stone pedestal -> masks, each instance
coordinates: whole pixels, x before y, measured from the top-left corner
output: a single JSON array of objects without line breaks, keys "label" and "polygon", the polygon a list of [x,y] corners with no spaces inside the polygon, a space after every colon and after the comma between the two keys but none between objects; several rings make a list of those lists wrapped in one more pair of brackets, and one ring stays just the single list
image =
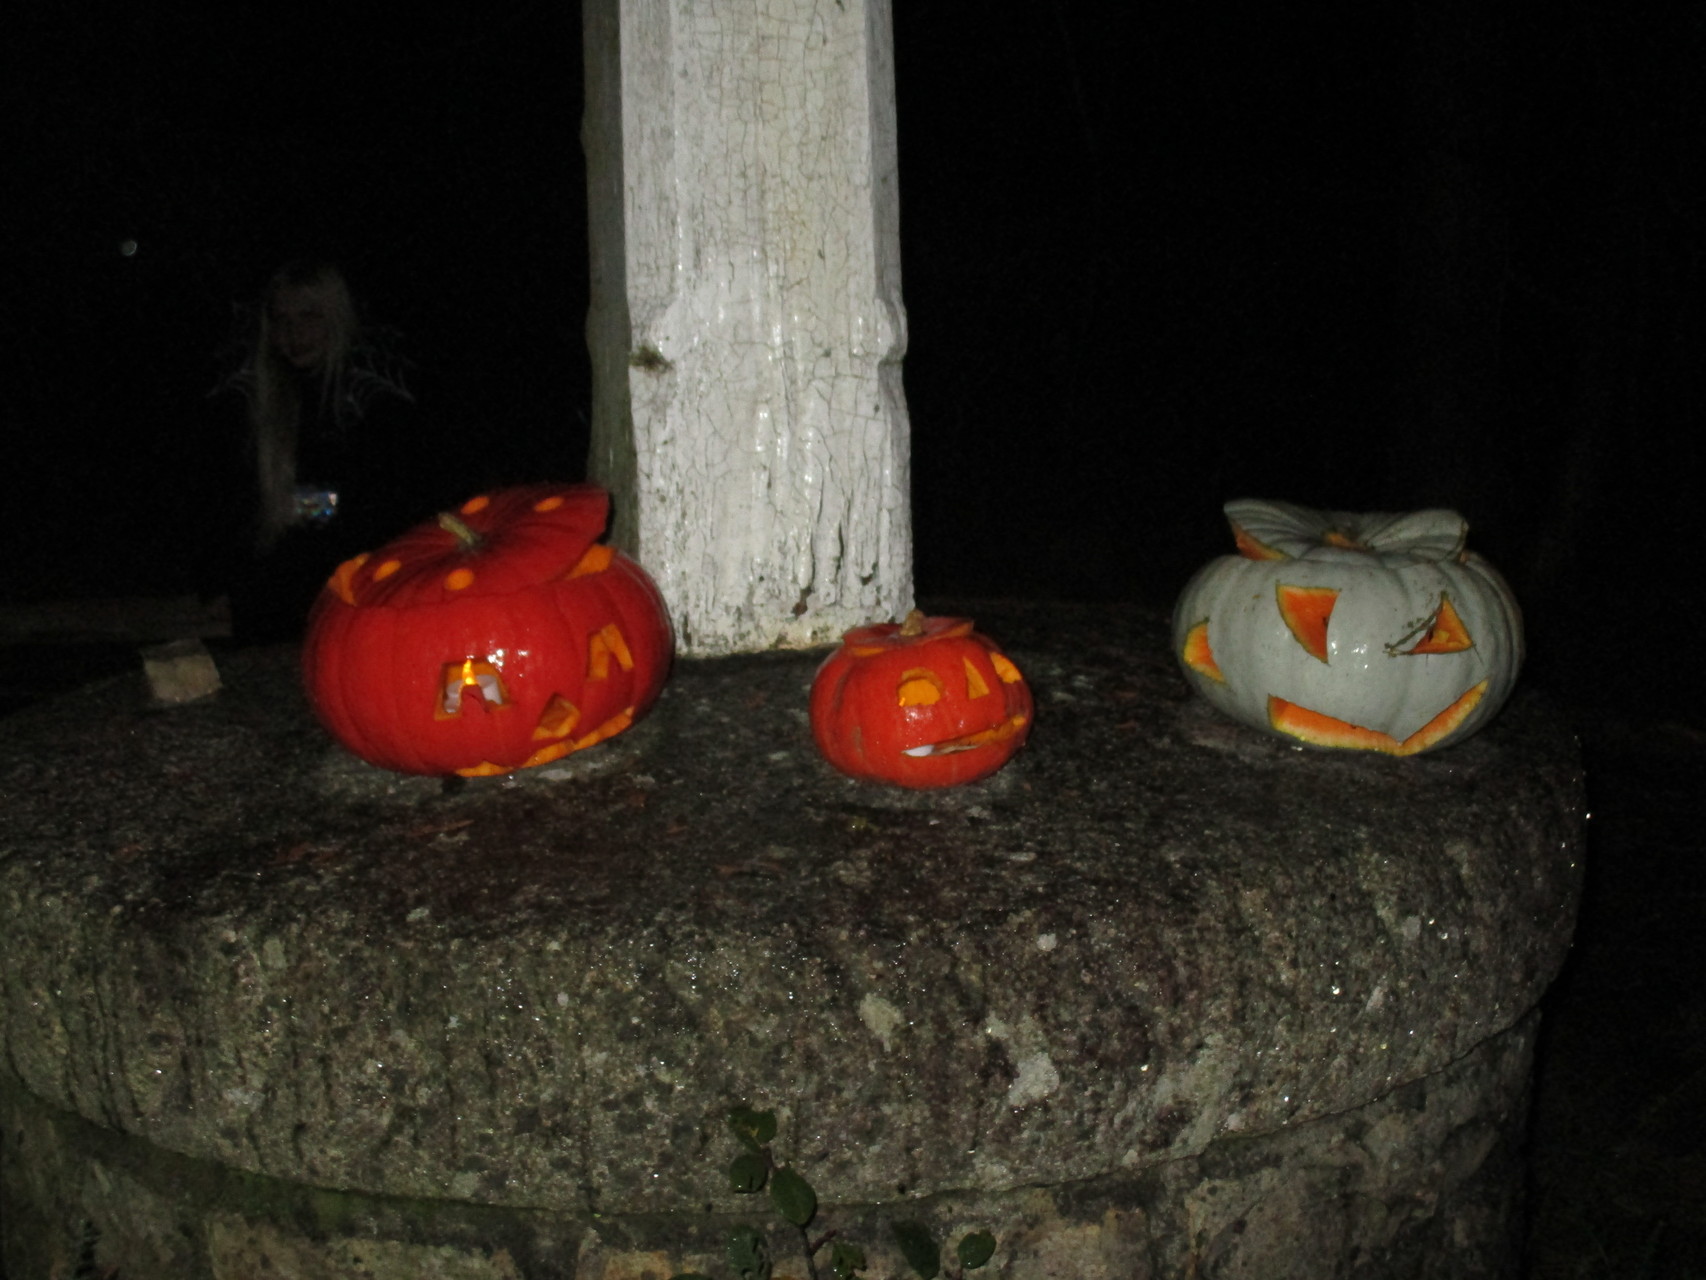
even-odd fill
[{"label": "stone pedestal", "polygon": [[[23,1278],[116,1264],[128,1280],[289,1276],[666,1277],[685,1269],[726,1276],[721,1243],[730,1223],[782,1226],[764,1203],[726,1191],[726,1109],[736,1101],[779,1111],[778,1151],[817,1187],[823,1222],[867,1247],[874,1275],[905,1274],[888,1231],[896,1218],[997,1235],[990,1275],[1013,1278],[1511,1276],[1535,1007],[1567,949],[1581,873],[1581,782],[1572,739],[1541,702],[1520,692],[1490,729],[1461,746],[1410,760],[1304,752],[1229,723],[1190,698],[1169,659],[1164,621],[1139,612],[986,607],[977,614],[1030,678],[1039,706],[1029,746],[991,781],[943,793],[906,793],[843,780],[816,757],[804,718],[815,655],[773,654],[682,662],[650,720],[562,765],[456,787],[372,771],[331,746],[305,711],[288,650],[222,656],[222,692],[177,708],[156,707],[138,675],[12,717],[0,753],[0,988],[6,1273]],[[781,1231],[777,1274],[805,1273]]]}]

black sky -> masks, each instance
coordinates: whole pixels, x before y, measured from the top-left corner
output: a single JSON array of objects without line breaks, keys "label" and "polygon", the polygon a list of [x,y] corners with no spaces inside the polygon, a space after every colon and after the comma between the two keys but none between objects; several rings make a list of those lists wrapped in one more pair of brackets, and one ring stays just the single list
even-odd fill
[{"label": "black sky", "polygon": [[[919,583],[923,590],[1166,599],[1193,565],[1224,548],[1219,503],[1246,493],[1356,509],[1451,502],[1536,607],[1570,611],[1576,582],[1626,576],[1601,528],[1639,507],[1652,560],[1673,571],[1700,477],[1700,10],[1572,4],[1305,5],[1256,15],[1053,0],[1013,19],[945,0],[899,0],[896,45]],[[235,6],[215,11],[34,9],[12,22],[4,104],[18,179],[4,203],[8,425],[31,500],[9,537],[26,566],[1,588],[12,595],[171,588],[173,550],[201,484],[186,428],[218,373],[233,308],[286,256],[315,250],[343,261],[373,317],[402,329],[431,401],[487,475],[572,475],[584,461],[586,266],[577,6],[526,2],[495,13],[390,18],[357,6]]]}]

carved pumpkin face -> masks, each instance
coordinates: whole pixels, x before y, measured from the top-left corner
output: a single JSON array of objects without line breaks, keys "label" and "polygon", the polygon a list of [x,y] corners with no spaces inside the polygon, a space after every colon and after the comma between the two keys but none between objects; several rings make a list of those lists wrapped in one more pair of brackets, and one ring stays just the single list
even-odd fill
[{"label": "carved pumpkin face", "polygon": [[1019,671],[967,618],[928,618],[916,609],[903,624],[881,624],[852,630],[819,669],[811,692],[810,715],[814,738],[822,754],[836,768],[852,776],[921,789],[956,785],[987,777],[1006,763],[1024,742],[1033,716],[1032,696]]},{"label": "carved pumpkin face", "polygon": [[307,696],[325,727],[351,752],[373,764],[406,773],[479,775],[505,773],[550,762],[619,733],[646,712],[662,688],[674,647],[667,613],[655,586],[636,562],[596,540],[605,526],[609,498],[600,488],[579,486],[527,486],[474,497],[453,513],[414,528],[383,548],[348,560],[333,573],[313,608],[302,654]]},{"label": "carved pumpkin face", "polygon": [[1194,690],[1234,719],[1310,745],[1410,755],[1462,739],[1484,725],[1507,699],[1523,658],[1521,617],[1508,587],[1492,566],[1465,548],[1466,524],[1454,511],[1430,510],[1401,515],[1318,512],[1284,503],[1241,500],[1225,505],[1239,555],[1223,557],[1202,568],[1185,588],[1174,614],[1173,647]]}]

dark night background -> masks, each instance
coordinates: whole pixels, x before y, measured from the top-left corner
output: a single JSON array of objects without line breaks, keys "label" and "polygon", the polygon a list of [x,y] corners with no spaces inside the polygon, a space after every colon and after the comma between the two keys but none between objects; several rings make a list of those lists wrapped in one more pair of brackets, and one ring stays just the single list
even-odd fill
[{"label": "dark night background", "polygon": [[[1599,669],[1638,633],[1635,687],[1681,690],[1685,648],[1703,622],[1688,532],[1701,476],[1700,75],[1704,11],[1587,3],[1296,7],[1238,19],[1206,9],[1045,3],[1023,23],[941,0],[901,0],[895,18],[919,591],[1170,601],[1194,566],[1228,548],[1218,508],[1228,496],[1268,496],[1348,509],[1456,505],[1527,606],[1536,668]],[[4,207],[6,427],[13,477],[6,593],[16,599],[176,591],[206,485],[198,417],[233,331],[232,311],[283,258],[311,249],[343,262],[371,318],[402,329],[423,403],[447,434],[423,443],[474,484],[581,473],[588,393],[578,5],[530,3],[476,18],[247,6],[195,11],[39,9],[11,18],[5,116],[17,137]]]},{"label": "dark night background", "polygon": [[[1525,605],[1532,680],[1559,695],[1584,730],[1597,821],[1577,957],[1554,992],[1538,1104],[1540,1202],[1565,1276],[1619,1275],[1592,1250],[1645,1259],[1640,1275],[1694,1276],[1706,1239],[1701,1193],[1668,1176],[1671,1149],[1701,1168],[1706,1011],[1699,1000],[1701,775],[1706,709],[1697,645],[1706,625],[1694,537],[1703,473],[1702,106],[1706,5],[1480,0],[1225,9],[1041,0],[1018,19],[950,0],[894,0],[918,593],[1170,603],[1196,565],[1231,549],[1219,506],[1231,496],[1271,497],[1352,510],[1455,505]],[[209,465],[205,396],[227,366],[234,311],[286,257],[317,251],[343,263],[370,318],[403,332],[423,406],[442,428],[420,446],[476,486],[582,474],[587,441],[586,258],[578,4],[527,0],[481,13],[422,10],[403,20],[359,6],[34,6],[8,16],[1,48],[0,353],[8,477],[0,612],[7,603],[191,592],[202,510],[224,480]]]}]

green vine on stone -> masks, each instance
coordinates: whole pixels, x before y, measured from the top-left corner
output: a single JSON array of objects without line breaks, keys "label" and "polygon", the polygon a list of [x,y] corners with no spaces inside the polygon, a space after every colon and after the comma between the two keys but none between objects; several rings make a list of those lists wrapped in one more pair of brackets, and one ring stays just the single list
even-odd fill
[{"label": "green vine on stone", "polygon": [[[833,1227],[814,1237],[810,1228],[817,1215],[818,1202],[814,1189],[794,1168],[778,1164],[770,1147],[778,1131],[775,1113],[736,1106],[726,1115],[729,1129],[743,1148],[727,1168],[731,1190],[748,1195],[767,1190],[773,1206],[799,1233],[810,1280],[857,1280],[867,1266],[864,1250],[841,1238]],[[965,1273],[983,1267],[993,1255],[996,1242],[990,1232],[972,1232],[962,1237],[955,1250],[958,1269],[942,1272],[941,1246],[923,1223],[905,1221],[892,1224],[892,1233],[903,1257],[920,1280],[964,1280]],[[724,1253],[739,1280],[771,1280],[773,1268],[765,1235],[752,1226],[739,1226],[730,1231]],[[698,1273],[680,1273],[671,1280],[711,1280]],[[829,1249],[821,1271],[817,1256]]]}]

